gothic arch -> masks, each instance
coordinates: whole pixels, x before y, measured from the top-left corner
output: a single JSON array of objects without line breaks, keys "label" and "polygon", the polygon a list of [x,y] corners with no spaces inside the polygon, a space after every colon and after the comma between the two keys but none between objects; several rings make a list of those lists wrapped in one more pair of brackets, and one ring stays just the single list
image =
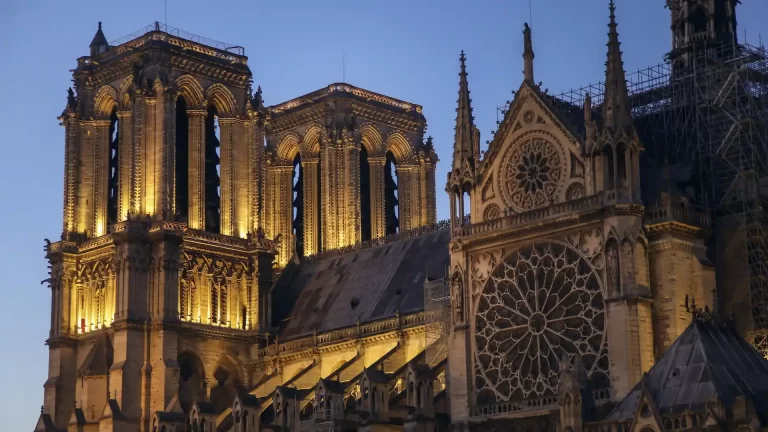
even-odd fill
[{"label": "gothic arch", "polygon": [[120,84],[118,93],[119,97],[118,99],[120,102],[120,109],[125,110],[129,108],[131,99],[130,97],[131,89],[133,88],[133,84],[132,79],[126,78]]},{"label": "gothic arch", "polygon": [[206,380],[206,373],[204,365],[199,356],[188,350],[180,352],[177,359],[179,366],[179,400],[183,403],[193,403],[199,400],[205,400],[205,389],[204,384]]},{"label": "gothic arch", "polygon": [[320,140],[321,132],[320,128],[316,125],[312,125],[308,130],[304,136],[301,143],[301,147],[300,151],[302,155],[311,156],[318,155],[320,151]]},{"label": "gothic arch", "polygon": [[94,98],[94,116],[98,118],[108,118],[112,113],[112,112],[117,105],[118,98],[117,91],[111,85],[103,85],[97,92]]},{"label": "gothic arch", "polygon": [[405,163],[411,159],[412,155],[412,151],[407,139],[399,132],[395,132],[388,136],[386,144],[386,151],[391,152],[394,157],[397,164]]},{"label": "gothic arch", "polygon": [[361,140],[363,146],[365,146],[366,150],[370,156],[380,155],[382,153],[383,143],[382,136],[375,127],[369,124],[370,125],[365,125],[360,128]]},{"label": "gothic arch", "polygon": [[294,134],[289,134],[283,138],[277,146],[276,151],[278,165],[285,165],[292,164],[297,154],[300,154],[300,138]]},{"label": "gothic arch", "polygon": [[204,92],[202,87],[196,79],[190,75],[183,75],[176,80],[176,84],[180,95],[184,96],[187,103],[188,109],[203,109],[203,105],[206,99],[204,95]]},{"label": "gothic arch", "polygon": [[237,105],[234,96],[229,89],[222,84],[216,83],[210,86],[209,86],[206,92],[206,101],[214,106],[220,118],[230,118],[235,116],[236,112],[236,107]]}]

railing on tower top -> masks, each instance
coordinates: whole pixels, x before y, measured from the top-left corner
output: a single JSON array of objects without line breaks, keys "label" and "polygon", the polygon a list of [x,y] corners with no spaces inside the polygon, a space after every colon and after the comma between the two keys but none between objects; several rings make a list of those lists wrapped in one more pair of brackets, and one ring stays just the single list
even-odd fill
[{"label": "railing on tower top", "polygon": [[139,38],[148,33],[155,32],[161,32],[202,45],[231,53],[240,56],[245,56],[245,52],[244,47],[215,40],[191,33],[185,31],[180,29],[168,26],[169,25],[157,21],[120,38],[111,41],[109,46],[115,47]]}]

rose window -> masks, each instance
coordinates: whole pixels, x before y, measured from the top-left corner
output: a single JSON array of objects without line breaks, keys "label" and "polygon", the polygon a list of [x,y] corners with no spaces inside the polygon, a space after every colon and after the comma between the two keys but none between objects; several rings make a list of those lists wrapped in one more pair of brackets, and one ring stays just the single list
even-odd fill
[{"label": "rose window", "polygon": [[556,241],[528,246],[509,255],[494,269],[484,287],[477,304],[475,330],[477,404],[487,404],[556,394],[560,373],[560,363],[565,355],[572,364],[574,355],[579,354],[590,376],[598,382],[607,382],[608,370],[604,323],[603,299],[598,275],[589,260],[571,246]]},{"label": "rose window", "polygon": [[505,155],[502,163],[501,190],[506,203],[518,211],[524,211],[548,205],[556,197],[560,182],[564,175],[564,170],[559,149],[555,144],[542,138],[533,138],[509,149]]}]

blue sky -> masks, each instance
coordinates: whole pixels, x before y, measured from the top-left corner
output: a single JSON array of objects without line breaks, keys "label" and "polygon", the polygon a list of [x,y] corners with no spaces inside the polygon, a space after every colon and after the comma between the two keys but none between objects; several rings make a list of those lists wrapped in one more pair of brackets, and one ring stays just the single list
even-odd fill
[{"label": "blue sky", "polygon": [[[448,211],[443,190],[453,137],[458,83],[458,54],[463,49],[466,53],[475,117],[484,143],[496,127],[496,109],[512,98],[522,79],[522,26],[529,18],[529,0],[487,0],[241,1],[168,0],[168,24],[205,37],[245,46],[255,83],[262,86],[267,104],[274,104],[342,80],[342,57],[348,83],[422,105],[441,160],[437,173],[438,217],[445,218]],[[39,283],[47,277],[42,238],[57,239],[61,232],[63,132],[56,119],[64,107],[75,59],[88,53],[88,45],[100,20],[108,40],[117,39],[165,16],[162,0],[105,1],[85,0],[75,1],[5,0],[0,3],[0,96],[0,127],[3,161],[0,177],[1,226],[5,228],[1,243],[0,285],[5,303],[0,318],[0,378],[4,391],[0,392],[4,430],[31,430],[39,412],[49,357],[44,343],[49,329],[50,291]],[[555,93],[602,79],[604,71],[608,0],[534,0],[532,16],[537,81]],[[631,71],[659,62],[671,43],[669,11],[664,8],[664,0],[615,0],[626,70]],[[768,1],[746,0],[738,9],[739,36],[756,46],[761,31],[768,39]]]}]

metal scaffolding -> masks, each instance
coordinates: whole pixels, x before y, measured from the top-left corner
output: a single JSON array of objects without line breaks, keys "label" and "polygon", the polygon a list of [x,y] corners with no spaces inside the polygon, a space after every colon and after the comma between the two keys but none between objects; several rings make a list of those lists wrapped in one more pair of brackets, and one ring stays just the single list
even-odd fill
[{"label": "metal scaffolding", "polygon": [[425,328],[425,350],[426,362],[430,367],[434,367],[443,359],[447,357],[447,336],[450,317],[450,297],[447,288],[447,275],[446,277],[434,280],[427,279],[424,284]]},{"label": "metal scaffolding", "polygon": [[[697,206],[713,216],[714,224],[736,224],[737,229],[730,232],[741,237],[739,252],[749,272],[749,300],[751,307],[750,329],[747,335],[762,352],[768,354],[768,222],[764,209],[768,201],[768,76],[768,58],[765,49],[742,44],[720,45],[714,46],[698,46],[675,59],[627,75],[631,104],[637,130],[646,149],[645,157],[655,163],[689,164],[693,167],[697,189]],[[556,98],[579,110],[583,105],[585,96],[589,93],[598,112],[604,91],[602,82],[559,94]],[[716,263],[718,272],[723,272],[722,263]],[[720,286],[719,291],[732,288]]]}]

